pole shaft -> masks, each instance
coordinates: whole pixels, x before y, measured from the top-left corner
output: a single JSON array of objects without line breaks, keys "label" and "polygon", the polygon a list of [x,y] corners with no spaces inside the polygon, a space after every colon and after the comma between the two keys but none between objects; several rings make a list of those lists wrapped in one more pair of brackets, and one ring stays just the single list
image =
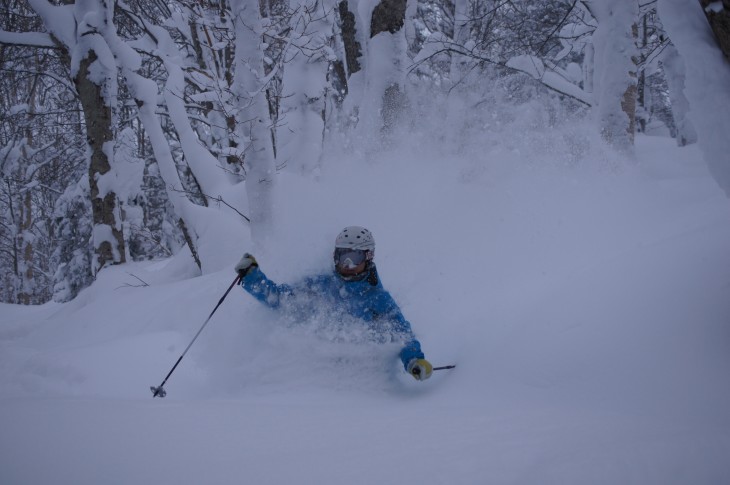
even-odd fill
[{"label": "pole shaft", "polygon": [[[224,294],[196,334],[192,340],[185,349],[167,375],[164,379],[162,383],[157,389],[162,389],[167,381],[179,364],[185,355],[208,323],[216,311],[233,288],[240,280],[242,276],[238,275],[236,277]],[[157,392],[154,393],[153,397],[157,397]]]}]

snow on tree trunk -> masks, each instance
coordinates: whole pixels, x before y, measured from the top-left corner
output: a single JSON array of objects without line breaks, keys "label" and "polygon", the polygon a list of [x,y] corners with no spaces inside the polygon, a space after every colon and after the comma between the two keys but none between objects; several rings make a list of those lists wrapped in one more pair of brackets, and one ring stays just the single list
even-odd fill
[{"label": "snow on tree trunk", "polygon": [[258,2],[254,0],[233,0],[231,4],[236,37],[235,48],[235,64],[233,90],[238,97],[237,129],[241,138],[240,146],[244,146],[244,165],[246,169],[246,186],[249,205],[252,236],[259,245],[265,244],[273,229],[273,194],[275,171],[270,118],[267,103],[262,89],[263,69],[262,25]]},{"label": "snow on tree trunk", "polygon": [[106,265],[125,262],[124,240],[119,207],[115,190],[115,173],[112,169],[114,147],[112,126],[113,106],[116,101],[116,63],[100,34],[111,22],[114,7],[103,0],[95,1],[89,0],[75,3],[74,14],[77,24],[75,45],[71,52],[72,73],[84,114],[90,153],[89,176],[94,229],[92,235],[97,261],[95,273]]},{"label": "snow on tree trunk", "polygon": [[[34,240],[33,227],[35,223],[32,199],[32,181],[28,182],[19,194],[21,199],[18,205],[18,213],[19,225],[17,233],[17,246],[20,250],[17,256],[17,273],[20,283],[16,301],[21,304],[28,305],[33,304],[36,291],[36,283],[34,277]],[[29,127],[25,130],[25,139],[20,148],[21,159],[30,160],[28,151],[35,145],[33,131]],[[31,116],[36,113],[36,103],[35,94],[37,83],[34,83],[28,102],[28,111]]]},{"label": "snow on tree trunk", "polygon": [[201,190],[206,195],[216,195],[221,188],[229,184],[222,169],[218,165],[218,160],[201,143],[191,125],[185,106],[184,90],[185,86],[185,79],[181,67],[175,62],[178,57],[177,47],[169,37],[166,31],[162,29],[156,29],[159,50],[168,73],[168,78],[163,93],[169,112],[171,120],[177,132],[184,155]]},{"label": "snow on tree trunk", "polygon": [[699,0],[703,7],[709,23],[717,41],[718,45],[726,58],[730,59],[730,0]]},{"label": "snow on tree trunk", "polygon": [[637,0],[626,0],[619,2],[596,2],[591,5],[591,11],[598,22],[598,27],[593,35],[593,42],[595,50],[594,83],[597,119],[602,137],[614,148],[625,153],[632,153],[635,129],[635,117],[637,86],[636,63],[638,52],[636,45],[637,25],[639,9]]},{"label": "snow on tree trunk", "polygon": [[725,193],[730,197],[730,138],[727,133],[727,128],[730,124],[730,67],[718,47],[699,3],[682,0],[659,0],[658,11],[662,22],[686,67],[685,94],[690,104],[688,115],[696,129],[699,145],[712,174]]},{"label": "snow on tree trunk", "polygon": [[[453,43],[459,46],[466,46],[470,37],[470,27],[468,12],[468,8],[469,0],[454,0],[454,22]],[[468,57],[455,53],[451,53],[450,74],[450,85],[452,87],[458,84],[466,73],[468,68]]]},{"label": "snow on tree trunk", "polygon": [[[127,87],[138,108],[138,115],[150,140],[154,155],[162,178],[165,182],[168,196],[179,218],[178,223],[197,266],[202,269],[202,264],[198,252],[198,237],[195,225],[199,208],[189,200],[183,191],[183,185],[168,143],[156,112],[159,95],[157,85],[154,81],[141,77],[136,71],[141,66],[141,60],[139,55],[120,40],[111,24],[104,32],[104,39],[111,55],[119,62],[119,66]],[[164,38],[165,33],[157,31],[158,38]],[[159,54],[164,55],[164,44],[160,49]]]},{"label": "snow on tree trunk", "polygon": [[117,90],[117,69],[116,62],[101,34],[113,26],[112,19],[114,5],[107,0],[80,0],[72,5],[55,6],[44,0],[28,0],[31,7],[39,14],[48,30],[71,56],[71,75],[77,90],[84,115],[89,149],[89,177],[93,219],[92,239],[96,255],[95,273],[106,265],[124,262],[125,252],[120,210],[115,192],[116,178],[113,168],[114,148],[112,126],[113,107],[116,102]]},{"label": "snow on tree trunk", "polygon": [[33,236],[31,231],[33,223],[33,219],[31,199],[31,191],[28,188],[23,195],[23,201],[20,207],[20,231],[19,235],[21,240],[22,253],[19,259],[19,267],[20,285],[17,302],[26,305],[31,304],[34,291],[33,250]]},{"label": "snow on tree trunk", "polygon": [[594,92],[594,79],[595,73],[594,69],[595,65],[595,49],[593,43],[588,43],[585,48],[584,61],[582,70],[583,72],[583,81],[584,85],[583,89],[587,94],[592,95]]},{"label": "snow on tree trunk", "polygon": [[[106,40],[118,60],[128,88],[137,103],[139,116],[149,137],[161,175],[167,186],[167,194],[179,218],[178,225],[199,269],[207,271],[219,269],[223,264],[221,247],[228,244],[222,234],[232,235],[237,230],[230,225],[236,223],[227,217],[229,212],[194,204],[183,191],[183,184],[156,110],[159,97],[157,84],[153,81],[142,77],[136,72],[141,64],[140,56],[110,30]],[[154,52],[163,63],[168,75],[163,94],[171,120],[192,175],[205,195],[218,195],[230,185],[216,159],[201,143],[191,125],[183,100],[185,79],[176,46],[166,31],[162,28],[146,23],[145,28],[151,34],[146,40],[154,43]]]},{"label": "snow on tree trunk", "polygon": [[347,0],[343,0],[338,3],[338,15],[341,23],[340,27],[343,46],[346,72],[348,78],[353,74],[361,70],[361,66],[362,48],[359,39],[358,28],[355,15],[351,9]]},{"label": "snow on tree trunk", "polygon": [[[447,107],[445,126],[459,126],[463,123],[464,112],[466,108],[465,103],[467,98],[459,93],[464,89],[465,85],[462,81],[469,71],[469,64],[470,60],[469,56],[454,51],[450,53],[449,82],[444,85],[450,94],[449,101]],[[469,6],[469,0],[455,0],[454,4],[453,25],[453,43],[458,46],[468,46],[470,39],[470,24],[468,8]]]},{"label": "snow on tree trunk", "polygon": [[684,93],[685,88],[686,70],[685,64],[673,44],[666,47],[662,57],[662,63],[666,77],[671,105],[672,116],[677,130],[676,138],[678,146],[683,146],[697,142],[697,134],[693,124],[687,116],[690,108],[689,103]]},{"label": "snow on tree trunk", "polygon": [[289,168],[301,173],[310,173],[318,167],[322,149],[326,106],[327,76],[330,62],[335,60],[334,54],[329,47],[326,33],[332,31],[331,13],[334,7],[321,1],[311,4],[309,0],[292,0],[289,7],[298,13],[292,20],[291,43],[287,51],[282,84],[282,92],[280,126],[277,130],[278,158]]},{"label": "snow on tree trunk", "polygon": [[80,291],[88,286],[93,282],[92,265],[92,253],[89,248],[87,251],[85,242],[90,239],[92,226],[90,218],[88,177],[83,177],[78,182],[67,188],[57,201],[54,216],[57,221],[55,232],[56,245],[51,258],[56,264],[56,270],[53,276],[53,300],[59,302],[65,302],[75,298]]},{"label": "snow on tree trunk", "polygon": [[228,90],[232,84],[233,52],[233,36],[229,19],[230,9],[225,0],[216,5],[208,4],[192,4],[183,9],[180,19],[174,16],[168,21],[175,24],[179,32],[188,34],[195,56],[195,63],[201,75],[195,75],[195,83],[200,91],[192,97],[198,100],[204,109],[203,113],[207,121],[205,125],[196,125],[196,131],[198,136],[212,153],[218,153],[221,165],[227,169],[227,177],[232,183],[240,180],[238,176],[240,160],[236,154],[238,147],[233,137],[235,129],[235,116],[222,106],[229,100]]},{"label": "snow on tree trunk", "polygon": [[178,223],[197,266],[202,269],[202,264],[198,251],[198,234],[194,223],[197,219],[198,209],[187,197],[182,191],[183,185],[156,111],[158,94],[156,82],[143,78],[128,68],[123,68],[123,73],[129,89],[137,104],[140,119],[149,137],[162,179],[165,181],[168,197],[174,208],[175,212],[179,218]]},{"label": "snow on tree trunk", "polygon": [[118,213],[116,195],[113,190],[101,190],[99,184],[101,177],[111,172],[110,158],[113,154],[113,136],[111,128],[111,108],[105,104],[102,87],[89,79],[89,70],[96,59],[93,51],[89,51],[89,57],[81,62],[79,72],[74,79],[82,106],[87,129],[87,138],[90,150],[89,177],[90,183],[94,229],[93,234],[94,247],[97,255],[96,272],[110,262],[124,262],[123,240],[121,227],[117,227]]},{"label": "snow on tree trunk", "polygon": [[405,83],[405,71],[408,64],[407,49],[408,49],[404,26],[406,18],[407,0],[391,0],[373,1],[359,1],[356,16],[356,33],[358,42],[363,46],[362,70],[352,75],[350,79],[350,94],[347,101],[350,110],[359,117],[358,130],[366,144],[365,149],[372,149],[374,145],[388,144],[393,130],[398,123],[398,117],[406,106]]}]

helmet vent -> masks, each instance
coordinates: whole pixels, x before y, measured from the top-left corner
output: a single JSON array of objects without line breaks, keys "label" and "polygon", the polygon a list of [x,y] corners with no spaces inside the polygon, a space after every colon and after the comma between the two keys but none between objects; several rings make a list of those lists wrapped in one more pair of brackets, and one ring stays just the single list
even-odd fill
[{"label": "helmet vent", "polygon": [[348,226],[340,232],[336,239],[335,247],[351,248],[353,249],[374,251],[374,241],[371,233],[365,228],[358,226]]}]

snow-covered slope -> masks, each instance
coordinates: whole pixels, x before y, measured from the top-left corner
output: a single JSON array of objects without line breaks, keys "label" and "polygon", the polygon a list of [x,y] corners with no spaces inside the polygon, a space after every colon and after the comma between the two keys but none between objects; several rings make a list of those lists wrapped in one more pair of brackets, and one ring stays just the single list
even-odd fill
[{"label": "snow-covered slope", "polygon": [[[279,188],[279,235],[272,246],[256,253],[262,268],[275,280],[292,281],[314,271],[327,271],[333,239],[344,224],[366,225],[375,233],[380,276],[405,312],[434,365],[457,363],[457,370],[436,372],[431,380],[418,384],[400,371],[390,348],[359,342],[349,330],[327,328],[328,321],[297,325],[262,307],[235,287],[166,385],[168,398],[153,400],[148,386],[158,385],[235,276],[232,269],[195,278],[186,255],[166,261],[109,268],[73,302],[35,308],[0,305],[0,484],[281,484],[285,483],[418,484],[673,484],[728,483],[730,469],[730,204],[709,176],[696,147],[676,149],[671,140],[639,138],[636,163],[604,160],[574,165],[514,163],[523,156],[513,151],[468,160],[417,152],[384,154],[377,162],[358,160],[329,165],[317,181],[283,175]],[[249,241],[241,240],[240,252],[252,249]],[[231,268],[241,254],[230,253]]]}]

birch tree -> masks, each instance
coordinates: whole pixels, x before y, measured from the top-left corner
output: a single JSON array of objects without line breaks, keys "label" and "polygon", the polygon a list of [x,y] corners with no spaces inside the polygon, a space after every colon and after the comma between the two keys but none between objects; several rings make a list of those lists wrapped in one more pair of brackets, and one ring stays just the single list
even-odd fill
[{"label": "birch tree", "polygon": [[[141,56],[123,41],[111,29],[106,32],[106,41],[117,60],[128,89],[137,106],[138,114],[148,136],[162,177],[166,184],[166,191],[178,217],[178,223],[192,256],[198,267],[202,269],[203,263],[199,249],[202,231],[200,225],[204,219],[203,208],[193,203],[185,193],[182,181],[157,112],[159,92],[156,82],[137,73],[142,63]],[[183,78],[180,67],[177,63],[178,53],[176,46],[165,30],[140,18],[137,18],[144,33],[144,44],[154,46],[154,54],[167,69],[167,80],[162,94],[167,104],[173,124],[178,131],[178,137],[198,186],[206,193],[214,193],[225,181],[221,172],[215,170],[216,160],[208,151],[202,149],[191,127],[184,107]]]},{"label": "birch tree", "polygon": [[676,138],[678,146],[683,146],[697,142],[697,134],[693,124],[688,116],[690,109],[689,101],[685,94],[685,85],[687,73],[685,63],[673,45],[668,45],[661,57],[668,86],[673,118],[676,128]]},{"label": "birch tree", "polygon": [[730,59],[730,0],[699,0],[704,10],[711,28],[714,34],[718,45],[726,58]]},{"label": "birch tree", "polygon": [[637,25],[639,8],[637,0],[630,0],[622,2],[591,2],[589,8],[599,24],[592,37],[595,50],[594,84],[597,120],[602,137],[617,150],[627,153],[632,152],[635,133],[637,85],[637,66],[638,53],[636,45]]},{"label": "birch tree", "polygon": [[331,67],[337,59],[332,48],[334,23],[334,4],[321,0],[311,1],[305,0],[291,0],[290,5],[291,15],[289,23],[291,27],[282,60],[282,93],[281,110],[277,127],[278,152],[280,161],[295,171],[303,173],[311,173],[318,167],[324,139],[325,121],[331,89],[328,83],[328,74]]},{"label": "birch tree", "polygon": [[365,99],[369,101],[363,105],[364,110],[363,117],[365,129],[372,133],[379,129],[383,141],[387,141],[397,124],[399,115],[406,106],[405,79],[406,67],[410,63],[407,54],[408,48],[405,25],[408,0],[382,0],[365,11],[369,22],[369,38],[366,42]]},{"label": "birch tree", "polygon": [[264,66],[264,58],[262,46],[263,27],[257,0],[232,0],[232,16],[236,40],[235,45],[235,58],[233,91],[237,98],[236,110],[238,114],[237,131],[243,149],[246,172],[246,187],[249,205],[252,235],[259,244],[264,244],[273,230],[273,193],[275,177],[275,168],[271,135],[271,121],[263,89],[265,85]]},{"label": "birch tree", "polygon": [[235,136],[235,112],[227,108],[231,98],[235,45],[235,41],[229,1],[210,2],[186,1],[180,2],[181,10],[178,14],[168,16],[167,24],[173,24],[181,40],[176,42],[181,50],[185,50],[185,44],[191,46],[195,62],[190,64],[191,69],[185,73],[186,86],[194,89],[186,100],[188,106],[199,105],[200,119],[192,122],[198,139],[204,144],[210,153],[221,161],[221,165],[230,176],[231,181],[239,181],[242,170],[241,158],[236,154],[239,149]]},{"label": "birch tree", "polygon": [[117,73],[116,64],[103,38],[103,32],[113,25],[113,4],[108,0],[80,0],[72,5],[54,6],[46,0],[29,0],[30,4],[42,19],[54,42],[59,45],[70,55],[71,74],[83,109],[90,153],[89,162],[89,181],[94,225],[92,236],[96,257],[95,272],[109,264],[116,264],[125,262],[124,239],[118,202],[115,190],[115,174],[112,168],[114,155],[113,144],[113,112],[117,99]]},{"label": "birch tree", "polygon": [[730,150],[730,139],[725,131],[726,127],[730,125],[730,114],[725,107],[730,106],[730,68],[715,40],[700,3],[677,0],[659,0],[659,14],[663,23],[684,63],[686,70],[684,93],[690,104],[690,108],[687,114],[696,129],[698,142],[711,173],[725,193],[730,197],[730,164],[728,157]]}]

